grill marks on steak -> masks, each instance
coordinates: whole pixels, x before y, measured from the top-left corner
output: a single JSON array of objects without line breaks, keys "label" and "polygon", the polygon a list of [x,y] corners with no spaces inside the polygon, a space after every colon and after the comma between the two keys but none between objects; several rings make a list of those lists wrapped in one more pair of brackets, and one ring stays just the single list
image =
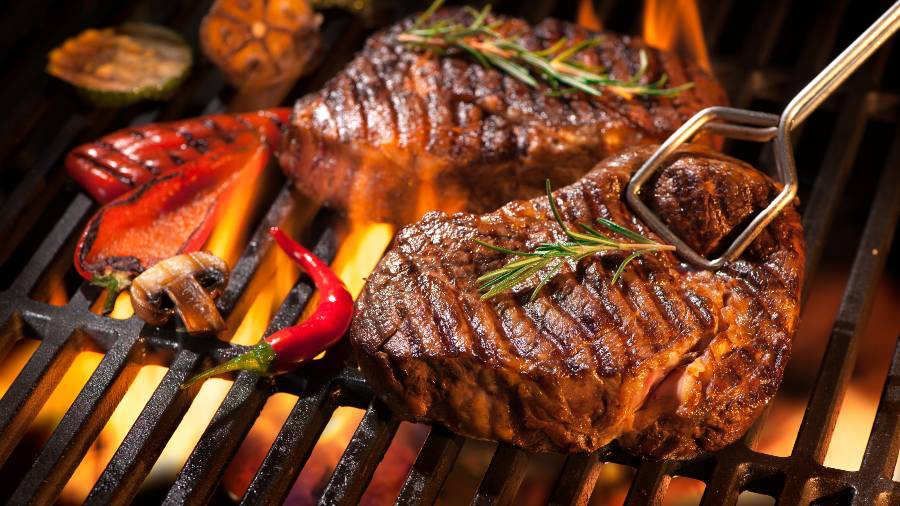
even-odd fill
[{"label": "grill marks on steak", "polygon": [[[534,284],[483,302],[475,278],[510,261],[508,256],[473,243],[475,238],[509,248],[530,249],[543,242],[565,239],[551,218],[547,198],[513,202],[487,215],[431,213],[401,231],[369,280],[358,302],[351,338],[363,371],[390,405],[409,419],[435,421],[467,436],[499,440],[537,451],[593,451],[615,438],[636,453],[677,459],[721,447],[739,438],[777,389],[796,327],[804,253],[799,216],[793,208],[785,209],[739,259],[716,273],[691,269],[670,253],[650,254],[632,263],[618,284],[612,285],[610,277],[625,254],[618,252],[592,256],[563,269],[532,303],[527,301]],[[776,190],[773,182],[744,163],[699,147],[688,147],[647,186],[647,201],[691,246],[708,253],[762,208]],[[630,175],[654,150],[643,146],[604,161],[581,180],[554,193],[568,224],[606,217],[652,236],[621,200]]]},{"label": "grill marks on steak", "polygon": [[[603,43],[579,54],[584,63],[610,69],[615,78],[626,79],[638,71],[640,50],[646,51],[649,62],[645,83],[656,80],[665,72],[672,87],[690,81],[696,86],[672,98],[635,96],[631,101],[607,91],[597,98],[580,92],[554,98],[544,84],[535,89],[497,70],[485,68],[465,56],[435,56],[396,41],[396,36],[413,25],[410,18],[369,39],[362,52],[320,91],[298,101],[280,160],[284,169],[296,180],[299,189],[333,207],[348,209],[354,218],[408,223],[429,209],[484,211],[495,209],[509,200],[539,195],[546,176],[563,185],[576,180],[602,158],[626,146],[662,140],[694,113],[709,105],[726,103],[723,92],[710,75],[674,55],[654,50],[638,40],[609,33],[602,33]],[[518,19],[502,18],[502,32],[516,36],[531,49],[547,48],[563,36],[573,42],[597,35],[570,23],[547,19],[533,27]],[[468,21],[470,15],[461,10],[445,9],[436,15]]]}]

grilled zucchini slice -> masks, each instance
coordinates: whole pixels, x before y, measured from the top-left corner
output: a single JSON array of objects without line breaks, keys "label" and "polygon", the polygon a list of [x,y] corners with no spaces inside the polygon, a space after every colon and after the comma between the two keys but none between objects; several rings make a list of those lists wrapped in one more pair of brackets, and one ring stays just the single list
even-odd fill
[{"label": "grilled zucchini slice", "polygon": [[168,98],[186,77],[192,63],[192,50],[180,35],[166,28],[146,23],[127,23],[118,27],[86,30],[51,51],[48,58],[47,72],[73,85],[85,96],[97,105],[112,107],[125,106],[144,99],[157,100]]}]

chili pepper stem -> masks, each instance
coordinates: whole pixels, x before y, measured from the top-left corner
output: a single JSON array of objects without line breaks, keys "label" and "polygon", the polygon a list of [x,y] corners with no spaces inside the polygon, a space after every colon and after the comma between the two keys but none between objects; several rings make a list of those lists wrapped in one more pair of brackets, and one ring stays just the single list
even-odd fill
[{"label": "chili pepper stem", "polygon": [[276,356],[274,349],[269,343],[263,340],[245,352],[219,365],[194,376],[181,385],[182,390],[196,383],[225,373],[239,370],[243,370],[255,373],[261,375],[268,375],[270,372],[270,367]]}]

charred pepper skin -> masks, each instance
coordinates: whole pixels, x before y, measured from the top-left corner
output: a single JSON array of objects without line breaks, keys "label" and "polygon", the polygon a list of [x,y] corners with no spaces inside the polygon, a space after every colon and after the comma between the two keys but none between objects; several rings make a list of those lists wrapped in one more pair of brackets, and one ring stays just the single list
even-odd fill
[{"label": "charred pepper skin", "polygon": [[288,108],[277,108],[242,114],[216,114],[185,120],[126,128],[75,148],[67,156],[65,162],[67,173],[99,203],[105,204],[150,180],[164,175],[191,161],[201,158],[212,152],[241,147],[247,133],[255,133],[273,152],[279,147],[283,131],[292,111]]},{"label": "charred pepper skin", "polygon": [[210,235],[215,224],[216,211],[224,198],[247,171],[258,174],[264,170],[269,158],[269,151],[255,134],[246,131],[238,136],[239,147],[223,147],[203,157],[184,164],[162,176],[151,180],[101,207],[87,223],[74,251],[74,268],[87,280],[117,274],[129,279],[162,260],[181,253],[188,253],[199,250]]},{"label": "charred pepper skin", "polygon": [[352,320],[354,304],[351,295],[340,279],[323,260],[289,237],[276,226],[269,230],[279,247],[293,259],[311,278],[318,291],[319,302],[313,314],[301,323],[275,332],[239,356],[195,376],[183,384],[185,388],[199,381],[231,371],[244,370],[263,375],[283,373],[292,369],[298,364],[312,359],[336,343],[346,334]]}]

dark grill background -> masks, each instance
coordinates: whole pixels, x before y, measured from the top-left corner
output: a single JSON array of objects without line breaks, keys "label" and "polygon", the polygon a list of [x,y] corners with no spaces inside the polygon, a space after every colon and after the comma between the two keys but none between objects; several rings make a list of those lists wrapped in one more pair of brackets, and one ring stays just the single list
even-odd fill
[{"label": "dark grill background", "polygon": [[[171,329],[144,329],[140,321],[104,319],[87,310],[100,293],[82,282],[69,266],[72,243],[95,206],[61,172],[61,157],[69,148],[125,125],[182,118],[223,110],[231,96],[218,72],[200,57],[188,81],[169,102],[111,110],[92,109],[80,101],[67,87],[43,74],[47,50],[88,26],[104,26],[132,19],[162,23],[183,32],[196,48],[196,28],[209,3],[87,1],[75,6],[47,1],[17,2],[7,7],[0,32],[0,109],[5,113],[0,129],[0,206],[0,325],[0,358],[22,337],[40,339],[40,345],[0,402],[0,462],[5,463],[1,498],[17,504],[54,500],[143,364],[161,364],[170,368],[89,496],[90,504],[127,501],[135,494],[198,390],[177,388],[196,368],[234,353],[235,346],[186,339]],[[616,462],[636,469],[627,500],[630,505],[661,501],[673,475],[685,476],[706,482],[703,504],[733,503],[743,489],[774,496],[782,503],[896,503],[900,488],[891,480],[900,444],[900,349],[895,349],[860,471],[829,470],[822,465],[846,385],[855,363],[857,340],[868,319],[878,281],[885,275],[896,284],[896,247],[889,257],[900,204],[899,52],[885,48],[878,53],[804,127],[798,138],[798,164],[809,257],[807,287],[816,287],[817,272],[837,272],[850,277],[836,316],[807,307],[804,320],[835,319],[817,377],[806,378],[810,399],[791,457],[777,457],[753,451],[756,430],[725,451],[691,462],[644,462],[611,448],[597,455],[570,455],[555,470],[557,478],[546,499],[562,504],[589,499],[604,462]],[[346,350],[338,348],[323,360],[274,382],[240,373],[178,478],[162,495],[171,504],[228,500],[219,483],[223,473],[269,396],[278,391],[297,394],[297,402],[242,501],[248,503],[276,502],[285,498],[334,410],[341,405],[365,409],[365,415],[322,493],[322,503],[353,504],[361,497],[399,424],[372,396],[363,378],[346,364]],[[884,10],[889,3],[831,0],[812,6],[806,2],[703,0],[700,7],[715,68],[736,106],[777,112],[801,86]],[[465,440],[437,427],[430,432],[398,496],[401,503],[428,503],[457,491],[441,489]],[[105,356],[49,439],[41,444],[22,439],[31,421],[79,350],[98,349]],[[234,308],[270,244],[264,229],[281,221],[296,205],[287,183],[259,214],[255,233],[240,259],[219,307],[226,313]],[[314,74],[298,83],[290,98],[315,89],[348,60],[370,31],[347,14],[328,10],[323,30],[327,58]],[[531,456],[501,444],[494,454],[472,501],[480,504],[507,503],[516,498]],[[607,28],[639,34],[641,9],[631,1],[601,1],[596,4]],[[64,268],[69,304],[57,308],[33,299],[32,292],[47,269]],[[547,15],[574,19],[575,2],[505,2],[499,10],[537,20]],[[303,234],[319,255],[331,259],[337,246],[333,218],[323,210]],[[269,331],[288,325],[298,317],[312,289],[304,278],[294,287],[269,326]],[[768,167],[769,151],[741,145],[734,152]]]}]

